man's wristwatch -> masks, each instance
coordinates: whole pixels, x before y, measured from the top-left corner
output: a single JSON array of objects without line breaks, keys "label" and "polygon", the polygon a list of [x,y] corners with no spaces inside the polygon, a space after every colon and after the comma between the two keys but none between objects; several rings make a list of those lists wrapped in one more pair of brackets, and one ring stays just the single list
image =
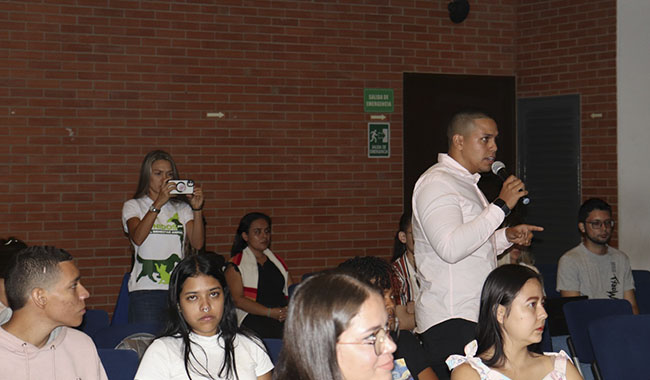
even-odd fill
[{"label": "man's wristwatch", "polygon": [[492,203],[501,209],[504,213],[506,217],[510,214],[511,210],[507,205],[503,199],[499,198],[496,198]]},{"label": "man's wristwatch", "polygon": [[161,210],[157,208],[152,204],[149,209],[149,211],[155,213],[159,213]]}]

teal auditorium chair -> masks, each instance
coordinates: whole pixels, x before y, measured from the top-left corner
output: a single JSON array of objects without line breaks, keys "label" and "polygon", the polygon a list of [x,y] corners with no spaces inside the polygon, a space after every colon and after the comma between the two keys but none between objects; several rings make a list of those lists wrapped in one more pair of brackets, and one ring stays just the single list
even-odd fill
[{"label": "teal auditorium chair", "polygon": [[602,318],[591,323],[588,328],[597,370],[602,380],[645,380],[650,378],[650,372],[648,368],[648,342],[650,342],[650,315],[616,315]]},{"label": "teal auditorium chair", "polygon": [[282,340],[273,338],[264,338],[263,341],[269,355],[273,364],[276,365],[278,361],[279,356],[282,346]]},{"label": "teal auditorium chair", "polygon": [[131,324],[112,326],[107,327],[96,332],[92,337],[95,344],[98,348],[114,348],[126,338],[135,334],[147,333],[157,337],[162,331],[164,326],[156,323],[139,323],[135,324]]},{"label": "teal auditorium chair", "polygon": [[125,325],[128,324],[128,313],[129,297],[128,284],[130,277],[130,273],[126,272],[123,277],[122,282],[116,303],[112,319],[110,325],[113,326]]},{"label": "teal auditorium chair", "polygon": [[[588,326],[593,322],[608,316],[621,315],[632,315],[632,309],[630,304],[627,300],[621,299],[588,299],[586,300],[576,301],[565,304],[563,308],[569,333],[567,340],[571,356],[578,368],[580,363],[590,364],[594,362],[594,355],[588,331]],[[596,375],[593,365],[592,366],[592,372]]]},{"label": "teal auditorium chair", "polygon": [[561,297],[560,293],[556,289],[557,273],[558,266],[556,262],[555,264],[536,264],[536,266],[540,272],[544,281],[544,288],[545,294],[547,298],[556,298]]},{"label": "teal auditorium chair", "polygon": [[109,380],[133,380],[135,377],[139,363],[139,358],[137,352],[130,350],[103,349],[99,348],[98,353],[103,365]]},{"label": "teal auditorium chair", "polygon": [[633,270],[632,272],[635,285],[635,296],[639,309],[640,314],[650,314],[650,271],[646,270]]},{"label": "teal auditorium chair", "polygon": [[92,337],[99,331],[109,326],[109,320],[108,313],[103,310],[94,310],[90,309],[92,310],[87,310],[83,317],[82,324],[77,328]]}]

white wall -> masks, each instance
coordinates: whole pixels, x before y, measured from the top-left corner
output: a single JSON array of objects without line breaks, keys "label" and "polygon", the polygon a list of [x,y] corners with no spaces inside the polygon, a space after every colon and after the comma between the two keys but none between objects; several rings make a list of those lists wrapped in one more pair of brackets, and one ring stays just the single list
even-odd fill
[{"label": "white wall", "polygon": [[620,249],[629,255],[633,269],[650,269],[650,24],[647,20],[650,16],[650,0],[617,0],[617,61],[618,125],[617,134],[618,138],[619,222],[618,228]]}]

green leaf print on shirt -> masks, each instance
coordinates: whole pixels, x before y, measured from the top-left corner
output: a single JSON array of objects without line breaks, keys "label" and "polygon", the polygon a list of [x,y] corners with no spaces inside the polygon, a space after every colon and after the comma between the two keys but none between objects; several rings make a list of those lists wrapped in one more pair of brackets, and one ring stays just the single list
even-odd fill
[{"label": "green leaf print on shirt", "polygon": [[[146,276],[153,282],[160,284],[168,284],[171,272],[177,263],[181,261],[180,257],[174,253],[171,256],[164,260],[157,260],[145,259],[139,256],[136,256],[137,261],[142,264],[142,269],[136,279],[136,283],[141,278]],[[169,273],[166,269],[169,268]]]},{"label": "green leaf print on shirt", "polygon": [[178,231],[180,231],[180,236],[179,234],[181,248],[182,246],[183,248],[184,240],[184,227],[182,223],[180,222],[179,218],[178,213],[176,213],[166,222],[170,222],[174,223],[177,227]]},{"label": "green leaf print on shirt", "polygon": [[156,263],[155,265],[158,272],[161,278],[160,279],[159,284],[169,284],[170,277],[171,275],[170,273],[166,271],[166,265],[162,264],[160,264],[160,265]]}]

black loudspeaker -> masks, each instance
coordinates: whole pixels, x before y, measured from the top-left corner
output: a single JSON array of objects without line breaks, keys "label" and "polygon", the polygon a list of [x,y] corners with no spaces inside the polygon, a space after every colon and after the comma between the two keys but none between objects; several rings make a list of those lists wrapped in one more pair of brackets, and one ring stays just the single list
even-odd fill
[{"label": "black loudspeaker", "polygon": [[470,6],[468,0],[453,0],[448,3],[449,16],[452,22],[457,23],[457,24],[463,22],[469,14]]}]

